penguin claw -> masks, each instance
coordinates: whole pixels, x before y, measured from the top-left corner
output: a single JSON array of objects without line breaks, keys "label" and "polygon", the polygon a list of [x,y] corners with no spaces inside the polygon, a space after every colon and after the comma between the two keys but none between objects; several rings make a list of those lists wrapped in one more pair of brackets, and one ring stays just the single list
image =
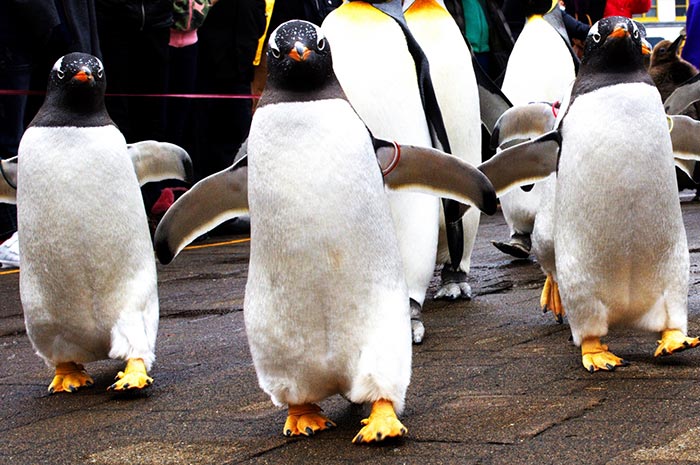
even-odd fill
[{"label": "penguin claw", "polygon": [[288,414],[283,431],[284,436],[289,437],[301,435],[309,437],[315,435],[316,433],[336,426],[336,424],[321,413],[321,408],[314,404],[303,404],[301,405],[290,405]]},{"label": "penguin claw", "polygon": [[414,344],[418,344],[422,343],[424,336],[425,332],[425,328],[422,319],[422,308],[420,304],[416,301],[414,299],[410,299],[410,313],[411,323],[412,339]]},{"label": "penguin claw", "polygon": [[49,395],[60,392],[68,392],[73,393],[82,387],[89,387],[93,385],[94,381],[87,373],[82,365],[71,362],[61,363],[56,366],[56,374],[48,388]]},{"label": "penguin claw", "polygon": [[557,323],[562,325],[565,312],[562,303],[557,282],[553,279],[552,275],[548,274],[540,297],[540,305],[544,313],[551,310]]},{"label": "penguin claw", "polygon": [[354,438],[352,442],[356,444],[363,443],[380,442],[389,438],[402,437],[407,433],[407,429],[397,418],[391,402],[385,399],[381,399],[373,403],[372,411],[369,417],[362,420],[363,427]]},{"label": "penguin claw", "polygon": [[446,300],[455,300],[460,299],[471,300],[472,296],[472,291],[470,286],[467,281],[467,273],[460,268],[455,270],[450,263],[446,263],[441,272],[441,286],[435,294],[433,298],[435,300],[443,299]]},{"label": "penguin claw", "polygon": [[423,323],[420,319],[412,319],[411,321],[412,337],[413,343],[417,345],[422,343],[424,338],[425,330]]},{"label": "penguin claw", "polygon": [[120,391],[132,389],[142,389],[153,384],[153,379],[149,377],[146,371],[145,365],[142,359],[128,359],[125,371],[120,371],[114,379],[118,380],[106,389],[111,390]]},{"label": "penguin claw", "polygon": [[661,336],[661,338],[658,342],[658,346],[655,352],[654,356],[666,356],[692,348],[697,347],[700,343],[700,339],[687,337],[684,333],[679,330],[663,330]]},{"label": "penguin claw", "polygon": [[629,362],[611,353],[606,345],[600,343],[599,338],[595,337],[584,340],[581,346],[582,354],[582,362],[585,369],[591,373],[599,370],[604,371],[613,371],[620,366],[628,366]]}]

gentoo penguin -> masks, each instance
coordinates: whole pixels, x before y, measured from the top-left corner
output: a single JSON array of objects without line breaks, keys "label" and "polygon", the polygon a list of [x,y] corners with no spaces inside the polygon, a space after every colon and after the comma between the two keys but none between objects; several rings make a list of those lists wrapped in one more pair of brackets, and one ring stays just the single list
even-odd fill
[{"label": "gentoo penguin", "polygon": [[[700,123],[685,116],[666,117],[658,91],[643,65],[643,39],[635,22],[625,17],[603,18],[592,27],[586,41],[584,55],[565,113],[556,130],[561,140],[553,214],[553,229],[556,271],[562,303],[566,311],[575,344],[581,346],[583,366],[589,371],[610,370],[628,363],[609,351],[601,341],[611,326],[630,326],[661,333],[655,356],[666,355],[700,345],[700,339],[687,337],[687,298],[689,271],[689,253],[675,185],[674,158],[697,159],[700,147]],[[540,140],[552,137],[548,134],[505,150],[501,154],[509,155],[520,150],[535,151]],[[541,156],[558,157],[551,147],[540,151]]]},{"label": "gentoo penguin", "polygon": [[269,37],[267,84],[254,115],[247,144],[247,155],[229,169],[204,179],[175,202],[155,231],[156,251],[161,262],[168,263],[192,238],[249,208],[251,227],[250,265],[244,304],[246,332],[259,383],[275,404],[289,407],[283,431],[285,436],[308,435],[335,426],[316,403],[338,393],[356,403],[372,403],[371,413],[352,442],[364,444],[407,433],[395,414],[402,411],[411,369],[411,343],[409,297],[385,185],[390,189],[413,188],[474,205],[490,214],[495,211],[496,197],[490,182],[481,172],[455,157],[433,149],[392,143],[374,138],[348,101],[334,73],[330,42],[319,27],[304,21],[296,20],[281,24]]},{"label": "gentoo penguin", "polygon": [[[428,58],[431,78],[446,130],[451,152],[476,167],[481,161],[481,124],[478,87],[469,48],[457,25],[440,0],[416,0],[404,3],[406,21],[411,32]],[[469,209],[462,218],[461,254],[452,260],[448,246],[444,215],[441,215],[437,257],[438,264],[442,265],[441,286],[435,293],[435,298],[471,298],[471,288],[467,281],[472,253],[481,214],[477,209]]]},{"label": "gentoo penguin", "polygon": [[[548,178],[539,184],[541,195],[540,204],[535,218],[531,235],[532,246],[531,250],[546,278],[540,301],[540,306],[544,311],[551,310],[558,322],[562,323],[563,311],[557,285],[555,267],[553,236],[553,213],[555,189],[555,174],[549,174]],[[554,129],[557,123],[557,118],[563,114],[558,103],[535,102],[525,105],[515,106],[504,112],[497,122],[493,134],[492,145],[501,149],[509,146],[536,138]],[[517,160],[513,162],[518,164]]]},{"label": "gentoo penguin", "polygon": [[[155,262],[139,182],[172,178],[186,179],[191,165],[188,155],[177,146],[150,141],[128,146],[107,113],[104,102],[105,74],[102,63],[93,55],[71,53],[59,59],[51,69],[45,102],[22,137],[17,159],[3,163],[3,178],[7,184],[17,186],[18,225],[21,257],[20,293],[28,336],[38,354],[56,373],[48,389],[50,393],[75,390],[94,383],[81,364],[108,358],[127,360],[126,367],[109,389],[141,389],[153,383],[147,373],[153,362],[159,314]],[[0,196],[4,197],[9,191],[0,187]]]},{"label": "gentoo penguin", "polygon": [[[575,62],[567,45],[554,27],[544,19],[543,15],[552,9],[555,3],[548,0],[529,0],[526,4],[527,21],[516,42],[509,58],[502,87],[503,92],[514,105],[522,105],[532,102],[555,102],[562,99],[576,76]],[[545,187],[540,182],[527,192],[516,188],[500,198],[504,217],[509,228],[510,238],[507,242],[492,241],[499,250],[519,258],[527,258],[530,254],[532,233],[535,219]]]}]

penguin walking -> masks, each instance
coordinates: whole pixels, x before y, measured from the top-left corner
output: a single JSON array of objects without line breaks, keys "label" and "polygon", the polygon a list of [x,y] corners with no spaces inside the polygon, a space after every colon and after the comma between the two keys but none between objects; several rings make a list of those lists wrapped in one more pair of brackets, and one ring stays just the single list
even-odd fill
[{"label": "penguin walking", "polygon": [[[404,14],[408,27],[427,56],[430,66],[430,74],[452,153],[475,167],[481,163],[481,124],[478,87],[469,48],[454,20],[445,8],[444,2],[436,0],[416,0],[404,3]],[[467,278],[470,268],[471,256],[480,220],[480,212],[476,209],[469,209],[461,219],[462,224],[461,239],[462,247],[461,254],[453,261],[447,241],[447,233],[444,215],[441,215],[437,254],[437,263],[442,266],[440,287],[433,297],[452,299],[462,298],[471,299],[472,293]]]},{"label": "penguin walking", "polygon": [[251,125],[246,156],[227,170],[204,179],[176,201],[157,228],[155,239],[157,255],[163,264],[171,261],[190,239],[249,208],[251,225],[250,265],[244,303],[246,331],[259,383],[276,405],[287,405],[288,414],[282,433],[287,436],[307,435],[333,427],[334,423],[322,413],[317,402],[338,393],[355,403],[372,403],[371,413],[352,442],[367,443],[404,435],[407,430],[396,416],[402,411],[411,371],[411,335],[408,291],[386,189],[416,189],[474,205],[490,214],[495,211],[496,197],[490,182],[482,173],[457,158],[431,148],[401,145],[374,138],[348,101],[333,71],[331,41],[312,23],[296,20],[281,24],[269,37],[268,80]]},{"label": "penguin walking", "polygon": [[603,18],[592,27],[586,41],[584,55],[565,113],[556,130],[537,139],[504,150],[501,154],[511,156],[519,151],[536,151],[541,141],[557,134],[561,141],[560,153],[543,148],[540,154],[558,160],[553,217],[553,231],[556,273],[562,302],[567,314],[575,344],[581,347],[583,365],[588,371],[611,370],[629,363],[611,352],[601,340],[613,326],[630,326],[661,334],[654,356],[667,355],[700,345],[700,339],[687,337],[687,297],[689,273],[689,252],[675,184],[674,163],[687,169],[687,160],[697,160],[700,149],[700,123],[685,116],[666,117],[658,92],[643,64],[645,40],[635,22],[625,17]]},{"label": "penguin walking", "polygon": [[[554,7],[555,2],[548,0],[529,0],[526,4],[527,21],[516,42],[509,58],[502,87],[503,92],[514,105],[522,105],[534,102],[555,102],[561,100],[576,76],[576,66],[570,48],[557,31],[543,16]],[[521,259],[528,258],[532,247],[531,238],[536,216],[545,188],[541,183],[537,183],[528,192],[517,188],[500,197],[503,214],[509,229],[510,239],[504,242],[496,241],[491,242],[501,251]]]},{"label": "penguin walking", "polygon": [[128,146],[107,113],[104,103],[105,71],[97,57],[81,53],[71,53],[59,59],[51,69],[45,101],[23,136],[16,159],[3,162],[2,178],[8,186],[16,186],[16,197],[8,187],[0,188],[2,200],[17,203],[20,250],[21,255],[20,294],[28,336],[36,352],[56,372],[48,392],[73,391],[94,384],[84,367],[84,363],[108,358],[126,360],[126,367],[109,388],[115,390],[142,389],[154,381],[147,373],[154,361],[154,351],[159,317],[155,260],[139,183],[169,178],[186,179],[192,167],[187,153],[177,146],[149,141]]},{"label": "penguin walking", "polygon": [[[553,213],[555,193],[555,174],[550,174],[542,182],[538,183],[541,195],[540,201],[534,221],[531,236],[531,251],[546,277],[540,300],[540,305],[543,311],[551,310],[557,322],[562,324],[564,312],[557,286],[553,234]],[[564,114],[556,103],[536,102],[525,105],[514,106],[505,112],[496,123],[493,136],[492,144],[500,150],[518,143],[534,139],[554,129],[558,122],[557,118]],[[514,164],[520,163],[517,159]]]},{"label": "penguin walking", "polygon": [[[353,0],[343,4],[328,15],[321,26],[334,48],[334,71],[349,101],[375,136],[417,146],[433,147],[433,133],[441,142],[441,148],[449,152],[449,143],[430,77],[427,60],[424,53],[409,29],[403,14],[401,0],[379,1],[365,1]],[[437,198],[414,192],[390,192],[389,197],[393,219],[398,237],[411,305],[413,342],[422,343],[425,330],[422,320],[422,306],[436,265],[440,215],[440,202]],[[461,241],[463,236],[459,233],[454,235],[454,239]],[[447,220],[451,226],[454,220]]]}]

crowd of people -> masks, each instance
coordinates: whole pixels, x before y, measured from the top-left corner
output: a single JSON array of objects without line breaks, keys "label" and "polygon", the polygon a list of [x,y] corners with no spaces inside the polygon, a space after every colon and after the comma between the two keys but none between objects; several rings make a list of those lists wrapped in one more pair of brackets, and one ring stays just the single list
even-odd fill
[{"label": "crowd of people", "polygon": [[[325,17],[344,0],[65,0],[8,0],[0,3],[0,93],[0,158],[16,157],[22,134],[41,104],[49,72],[55,61],[67,52],[82,51],[96,56],[104,62],[107,78],[107,110],[128,143],[151,139],[176,143],[186,149],[192,157],[196,181],[223,169],[232,163],[240,145],[247,137],[257,95],[264,87],[265,63],[263,56],[267,34],[284,21],[297,17],[320,25]],[[523,13],[523,0],[444,0],[445,5],[468,40],[482,69],[498,84],[502,82],[510,52],[526,19]],[[602,16],[619,15],[629,16],[649,11],[651,0],[567,0],[551,13],[564,25],[572,48],[579,56],[589,27]],[[19,267],[16,214],[13,206],[0,205],[0,261],[3,267]],[[146,211],[157,218],[187,186],[174,181],[148,184],[142,189]],[[691,0],[688,13],[689,22],[694,17],[697,1]],[[688,44],[699,39],[688,26]]]}]

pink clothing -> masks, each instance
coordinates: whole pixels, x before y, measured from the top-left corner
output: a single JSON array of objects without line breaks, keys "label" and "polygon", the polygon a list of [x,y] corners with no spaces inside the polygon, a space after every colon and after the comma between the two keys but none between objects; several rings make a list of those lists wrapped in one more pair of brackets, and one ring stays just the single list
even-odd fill
[{"label": "pink clothing", "polygon": [[170,35],[169,46],[173,47],[178,48],[189,46],[197,42],[198,38],[196,29],[185,31],[170,28]]},{"label": "pink clothing", "polygon": [[623,16],[631,18],[633,14],[640,14],[648,12],[651,7],[651,0],[607,0],[604,12],[604,17],[613,16]]}]

